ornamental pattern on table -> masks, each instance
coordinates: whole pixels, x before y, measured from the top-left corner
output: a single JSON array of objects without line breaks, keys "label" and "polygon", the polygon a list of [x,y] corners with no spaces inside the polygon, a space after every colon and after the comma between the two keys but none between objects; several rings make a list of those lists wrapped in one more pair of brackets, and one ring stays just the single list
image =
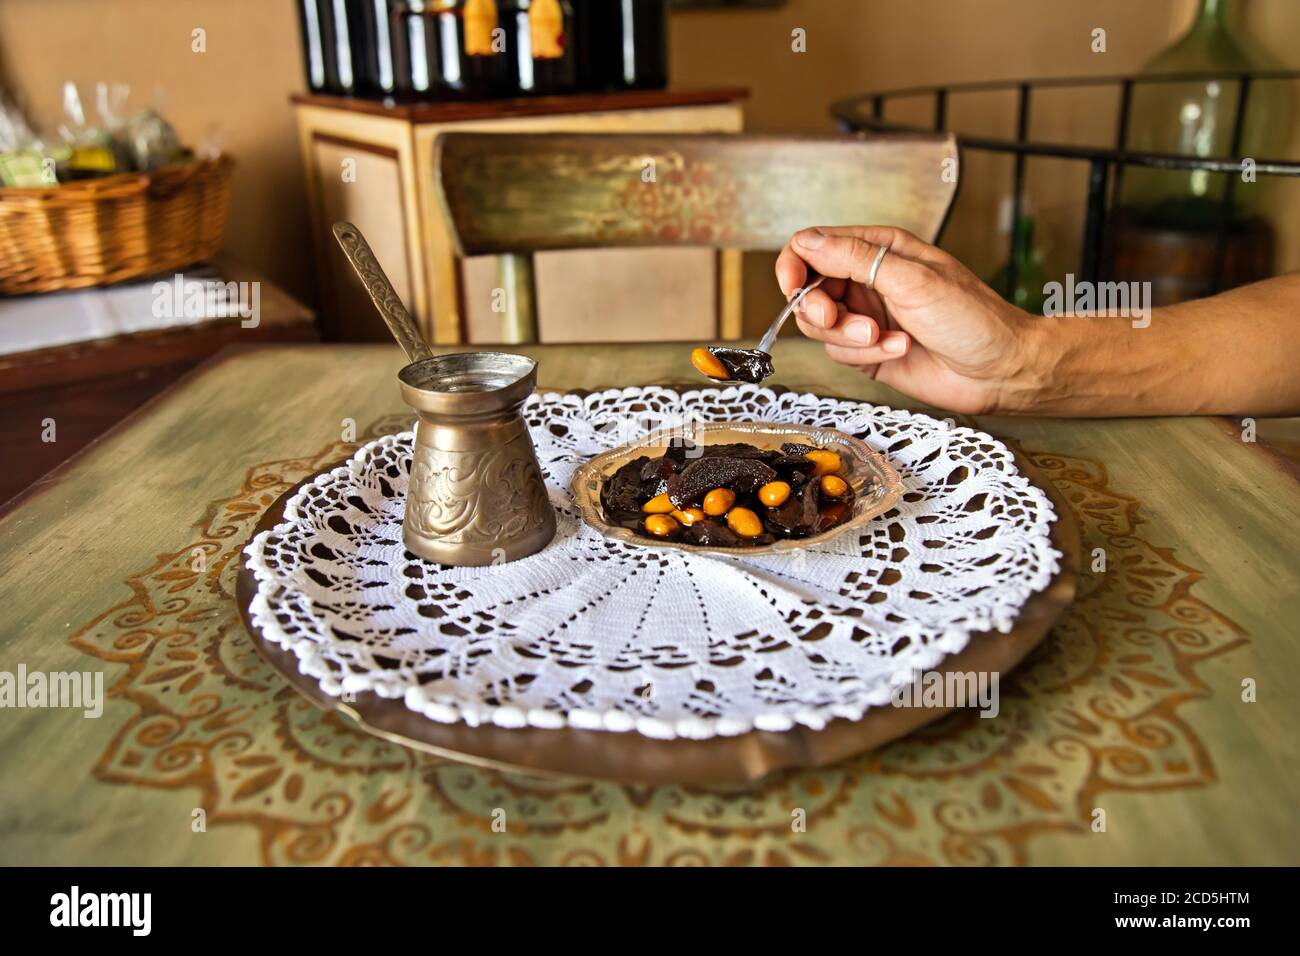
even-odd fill
[{"label": "ornamental pattern on table", "polygon": [[[1198,667],[1247,643],[1242,630],[1192,591],[1201,575],[1144,530],[1140,501],[1112,487],[1104,464],[1072,456],[1026,452],[1067,499],[1079,522],[1085,555],[1100,549],[1111,557],[1104,572],[1085,561],[1076,600],[1043,643],[1004,682],[997,720],[957,713],[871,753],[820,770],[777,774],[755,785],[736,787],[641,786],[537,779],[466,766],[375,738],[338,713],[321,711],[288,687],[254,647],[235,606],[235,582],[244,546],[262,514],[299,481],[350,454],[357,446],[336,442],[311,454],[257,464],[228,496],[208,503],[189,536],[123,581],[128,595],[73,632],[70,643],[110,667],[111,738],[89,772],[101,784],[152,791],[185,823],[164,843],[178,863],[211,858],[213,834],[252,835],[262,864],[659,865],[1032,863],[1037,835],[1096,841],[1094,807],[1109,807],[1111,792],[1143,793],[1153,800],[1216,782],[1215,753],[1182,706],[1221,693],[1199,676]],[[394,433],[410,424],[404,415],[379,419],[365,437]],[[203,810],[210,833],[195,833],[189,825],[195,807]],[[244,865],[250,858],[233,851],[217,857]],[[243,840],[218,837],[221,848],[243,846]]]},{"label": "ornamental pattern on table", "polygon": [[[248,564],[259,582],[250,615],[266,638],[296,652],[301,670],[332,694],[371,691],[442,722],[633,731],[660,738],[734,735],[756,728],[781,732],[798,724],[817,729],[836,717],[855,719],[983,631],[1008,631],[1025,599],[1051,582],[1060,557],[1048,537],[1054,516],[1049,498],[1018,472],[1009,449],[983,432],[880,406],[746,385],[682,393],[658,387],[533,396],[523,408],[558,522],[557,538],[540,553],[510,564],[455,569],[421,560],[401,545],[402,511],[412,453],[412,434],[387,435],[361,448],[350,461],[310,482],[287,504],[284,520],[249,544]],[[581,522],[568,487],[579,463],[657,428],[728,419],[769,421],[838,428],[869,443],[897,467],[906,490],[899,507],[863,528],[799,552],[735,557],[654,549],[607,539]]]}]

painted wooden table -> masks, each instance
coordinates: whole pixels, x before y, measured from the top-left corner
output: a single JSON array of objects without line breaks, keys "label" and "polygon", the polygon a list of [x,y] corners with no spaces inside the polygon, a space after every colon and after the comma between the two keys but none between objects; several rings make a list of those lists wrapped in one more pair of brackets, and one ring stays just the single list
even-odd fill
[{"label": "painted wooden table", "polygon": [[[346,455],[358,441],[409,423],[393,378],[401,357],[389,346],[288,346],[224,352],[28,492],[0,518],[0,672],[102,671],[108,699],[98,719],[65,709],[0,710],[0,863],[127,864],[311,863],[626,864],[1008,863],[1228,864],[1300,862],[1300,740],[1298,736],[1300,484],[1280,460],[1218,419],[1088,421],[979,419],[977,425],[1016,441],[1070,501],[1082,527],[1085,566],[1078,599],[1044,644],[1003,686],[1001,715],[993,721],[958,715],[884,749],[822,771],[776,777],[756,787],[718,790],[544,781],[461,766],[374,739],[307,704],[263,663],[240,624],[231,594],[240,549],[266,506],[303,476]],[[685,347],[534,347],[544,388],[581,388],[689,380]],[[855,372],[830,365],[812,344],[796,339],[777,346],[778,381],[791,387],[900,405],[908,402]]]}]

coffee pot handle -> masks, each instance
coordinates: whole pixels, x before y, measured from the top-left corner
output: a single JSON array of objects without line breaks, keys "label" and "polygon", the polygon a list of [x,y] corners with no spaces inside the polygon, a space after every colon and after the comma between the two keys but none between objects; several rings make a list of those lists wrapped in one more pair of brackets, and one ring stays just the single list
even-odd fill
[{"label": "coffee pot handle", "polygon": [[414,319],[405,307],[360,230],[351,222],[341,221],[333,225],[332,232],[393,336],[413,363],[433,356],[423,338]]}]

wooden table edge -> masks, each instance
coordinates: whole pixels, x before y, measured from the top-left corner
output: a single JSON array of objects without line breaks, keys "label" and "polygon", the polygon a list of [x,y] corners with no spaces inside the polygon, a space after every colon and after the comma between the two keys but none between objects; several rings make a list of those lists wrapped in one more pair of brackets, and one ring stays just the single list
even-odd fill
[{"label": "wooden table edge", "polygon": [[86,457],[106,442],[118,436],[154,410],[156,406],[178,394],[216,367],[249,351],[281,347],[300,347],[303,343],[286,343],[266,342],[228,345],[180,376],[173,382],[139,406],[69,457],[0,505],[0,522],[8,517],[22,505],[55,486]]},{"label": "wooden table edge", "polygon": [[1254,447],[1256,453],[1264,456],[1267,461],[1300,483],[1300,462],[1293,460],[1264,438],[1251,442],[1241,442],[1241,418],[1251,416],[1211,416],[1212,420],[1233,440]]}]

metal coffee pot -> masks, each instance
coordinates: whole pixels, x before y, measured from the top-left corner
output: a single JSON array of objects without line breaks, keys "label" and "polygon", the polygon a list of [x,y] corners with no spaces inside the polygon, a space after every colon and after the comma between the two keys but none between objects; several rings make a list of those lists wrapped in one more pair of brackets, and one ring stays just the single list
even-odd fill
[{"label": "metal coffee pot", "polygon": [[477,566],[504,563],[542,551],[556,533],[555,517],[520,407],[536,387],[536,362],[523,356],[496,352],[473,352],[433,356],[357,227],[342,221],[332,230],[389,328],[412,362],[397,374],[402,397],[419,415],[403,525],[403,542],[410,551],[423,558],[448,565]]}]

